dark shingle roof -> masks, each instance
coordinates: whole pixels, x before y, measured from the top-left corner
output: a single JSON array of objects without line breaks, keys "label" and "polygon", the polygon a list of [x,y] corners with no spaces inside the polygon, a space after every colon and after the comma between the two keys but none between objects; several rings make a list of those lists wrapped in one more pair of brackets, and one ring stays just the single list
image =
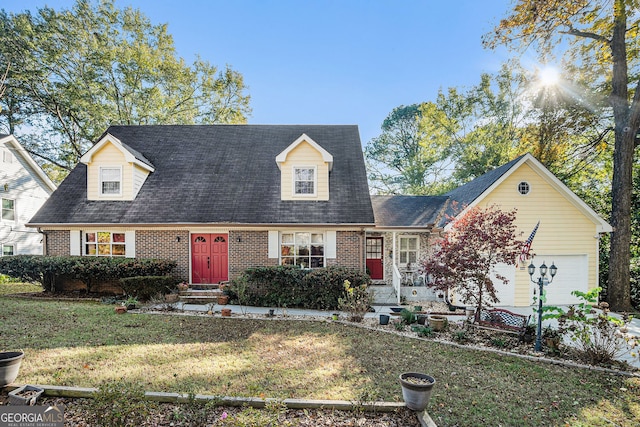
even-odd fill
[{"label": "dark shingle roof", "polygon": [[[195,125],[191,126],[112,126],[106,131],[143,157],[139,159],[153,165],[156,171],[150,174],[134,201],[87,201],[86,196],[86,165],[80,164],[76,167],[32,219],[31,224],[181,224],[185,223],[260,224],[374,224],[374,218],[369,195],[361,145],[357,125]],[[330,201],[281,201],[280,196],[280,172],[274,158],[299,137],[305,133],[334,157],[333,169],[329,176]]]},{"label": "dark shingle roof", "polygon": [[372,195],[371,198],[377,227],[383,228],[388,227],[402,227],[409,228],[413,227],[424,228],[430,227],[438,221],[447,203],[448,198],[444,196],[415,196],[393,195]]},{"label": "dark shingle roof", "polygon": [[448,218],[459,214],[461,210],[472,203],[526,155],[522,155],[517,158],[486,173],[463,185],[445,194],[453,203],[450,203],[439,225],[443,226],[448,222]]}]

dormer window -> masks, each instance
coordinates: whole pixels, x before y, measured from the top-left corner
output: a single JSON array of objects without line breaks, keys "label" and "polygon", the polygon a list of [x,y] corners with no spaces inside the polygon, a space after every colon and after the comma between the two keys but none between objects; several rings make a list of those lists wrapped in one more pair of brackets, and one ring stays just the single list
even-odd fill
[{"label": "dormer window", "polygon": [[122,171],[120,167],[100,167],[100,189],[101,195],[106,196],[121,195],[122,184]]},{"label": "dormer window", "polygon": [[294,194],[297,195],[312,196],[316,194],[316,167],[294,167]]}]

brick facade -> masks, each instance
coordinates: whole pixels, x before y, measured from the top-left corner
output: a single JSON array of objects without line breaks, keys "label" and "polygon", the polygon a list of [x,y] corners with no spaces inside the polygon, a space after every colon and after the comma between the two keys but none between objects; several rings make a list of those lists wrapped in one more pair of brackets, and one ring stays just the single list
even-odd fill
[{"label": "brick facade", "polygon": [[364,232],[352,231],[338,231],[336,237],[336,259],[327,259],[327,266],[340,266],[364,271]]},{"label": "brick facade", "polygon": [[189,255],[190,235],[188,230],[136,230],[135,235],[136,252],[136,257],[141,258],[170,259],[177,262],[177,267],[172,274],[183,280],[189,281],[189,272],[190,262]]},{"label": "brick facade", "polygon": [[278,259],[272,259],[268,258],[268,231],[229,231],[229,280],[238,276],[247,268],[259,266],[272,266],[278,264]]},{"label": "brick facade", "polygon": [[[143,258],[169,259],[178,262],[174,273],[178,278],[190,281],[190,230],[135,230],[135,247],[136,257]],[[228,232],[229,280],[237,277],[247,268],[259,266],[271,266],[278,265],[279,260],[275,258],[268,258],[268,231],[242,231],[237,230]],[[364,271],[364,233],[356,231],[338,231],[336,235],[336,259],[327,259],[327,266],[333,266],[337,265]],[[47,231],[46,250],[47,255],[56,256],[68,256],[70,252],[70,232],[62,230]]]},{"label": "brick facade", "polygon": [[43,230],[45,237],[45,246],[44,251],[45,255],[54,256],[70,256],[70,231],[66,230]]}]

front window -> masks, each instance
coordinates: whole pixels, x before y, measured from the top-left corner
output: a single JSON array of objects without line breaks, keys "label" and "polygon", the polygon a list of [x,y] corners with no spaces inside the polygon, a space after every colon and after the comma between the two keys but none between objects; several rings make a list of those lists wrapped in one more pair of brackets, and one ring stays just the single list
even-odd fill
[{"label": "front window", "polygon": [[125,257],[125,233],[107,232],[84,232],[85,248],[84,255],[89,256]]},{"label": "front window", "polygon": [[100,168],[100,187],[101,195],[121,195],[121,169],[118,167],[109,168],[111,167]]},{"label": "front window", "polygon": [[296,265],[302,268],[319,268],[325,266],[324,257],[324,235],[321,233],[296,232],[290,233],[282,233],[281,238],[281,265]]},{"label": "front window", "polygon": [[414,236],[409,236],[405,237],[400,237],[399,264],[402,266],[406,266],[409,264],[416,265],[418,257],[418,238]]},{"label": "front window", "polygon": [[13,256],[15,253],[15,249],[13,245],[3,245],[2,248],[2,256]]},{"label": "front window", "polygon": [[1,215],[3,220],[14,221],[15,221],[15,201],[11,199],[4,199],[3,197],[2,202],[2,211]]},{"label": "front window", "polygon": [[294,195],[315,195],[315,168],[309,167],[305,168],[296,167],[294,170]]}]

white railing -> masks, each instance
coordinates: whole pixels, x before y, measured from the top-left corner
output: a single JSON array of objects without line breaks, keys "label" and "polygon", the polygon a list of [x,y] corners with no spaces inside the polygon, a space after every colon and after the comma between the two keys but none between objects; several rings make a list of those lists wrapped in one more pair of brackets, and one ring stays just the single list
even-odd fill
[{"label": "white railing", "polygon": [[397,304],[399,305],[401,301],[401,283],[402,277],[400,272],[395,264],[393,264],[393,268],[392,281],[393,287],[396,293],[397,299]]}]

